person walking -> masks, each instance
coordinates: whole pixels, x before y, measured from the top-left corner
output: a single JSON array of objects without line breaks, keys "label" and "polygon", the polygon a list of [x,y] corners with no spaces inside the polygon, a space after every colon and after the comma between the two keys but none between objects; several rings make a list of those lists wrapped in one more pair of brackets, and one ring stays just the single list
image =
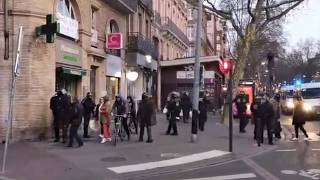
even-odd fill
[{"label": "person walking", "polygon": [[84,110],[83,119],[84,117],[83,133],[83,137],[86,138],[90,138],[89,134],[88,133],[89,124],[91,116],[94,112],[95,104],[93,98],[92,100],[92,95],[89,91],[84,99],[83,99],[81,103],[82,103]]},{"label": "person walking", "polygon": [[99,107],[100,109],[100,107],[103,103],[104,99],[102,98],[100,98],[99,101],[100,102],[96,105],[94,113],[95,120],[100,123],[100,133],[99,137],[103,138],[104,137],[103,134],[104,134],[103,131],[103,124],[100,117],[101,117],[100,114]]},{"label": "person walking", "polygon": [[108,141],[110,142],[111,140],[111,134],[110,129],[111,121],[111,117],[112,107],[109,98],[105,97],[103,97],[103,104],[102,102],[99,108],[100,119],[103,127],[103,136],[101,142],[102,143],[104,143]]},{"label": "person walking", "polygon": [[59,124],[59,120],[57,108],[57,102],[59,97],[58,96],[58,92],[56,92],[54,96],[51,97],[50,102],[50,109],[52,110],[53,118],[53,123],[55,138],[54,142],[59,142],[59,135],[60,131]]},{"label": "person walking", "polygon": [[147,134],[148,138],[146,142],[148,143],[152,143],[153,141],[151,131],[151,119],[154,115],[155,111],[154,112],[154,107],[152,102],[146,93],[143,93],[142,97],[142,101],[139,104],[138,112],[137,113],[137,117],[140,121],[140,131],[139,142],[143,142],[144,132],[145,127],[147,130]]},{"label": "person walking", "polygon": [[245,129],[248,123],[248,119],[246,113],[247,108],[247,104],[249,101],[247,96],[242,90],[237,97],[236,97],[234,101],[236,104],[238,114],[240,121],[239,129],[240,133],[246,133],[246,131]]},{"label": "person walking", "polygon": [[82,122],[83,112],[84,111],[83,106],[79,101],[77,97],[75,97],[74,96],[73,101],[71,104],[71,109],[70,114],[71,112],[70,119],[70,125],[69,138],[69,142],[68,147],[73,147],[73,141],[75,138],[78,143],[78,147],[79,147],[83,146],[83,142],[79,136],[78,133],[79,126],[80,126]]},{"label": "person walking", "polygon": [[280,94],[275,94],[274,98],[271,101],[271,102],[273,106],[274,114],[273,123],[272,121],[273,132],[275,136],[277,139],[281,139],[281,125],[279,121],[280,117],[281,117],[280,108]]},{"label": "person walking", "polygon": [[69,98],[67,95],[66,91],[64,89],[57,91],[57,97],[56,97],[52,99],[51,104],[52,107],[55,112],[55,120],[54,124],[55,128],[55,142],[59,142],[60,140],[60,130],[62,130],[62,143],[66,143],[67,141],[67,132],[69,123],[70,115],[70,109],[71,103]]},{"label": "person walking", "polygon": [[207,108],[208,102],[206,98],[205,94],[201,94],[199,101],[199,129],[200,131],[204,131],[205,122],[207,121],[207,112],[208,106]]},{"label": "person walking", "polygon": [[261,125],[260,128],[262,128],[258,131],[260,132],[259,137],[260,142],[263,143],[264,139],[264,130],[266,126],[268,137],[268,144],[270,145],[274,145],[273,142],[272,124],[274,116],[274,112],[272,104],[268,101],[267,97],[263,97],[262,99],[261,97],[261,103],[258,107],[258,118],[260,118]]},{"label": "person walking", "polygon": [[[178,135],[177,122],[180,118],[181,107],[180,105],[179,98],[174,94],[172,94],[171,97],[171,101],[169,102],[167,107],[169,115],[169,123],[167,131],[166,130],[166,135],[170,135],[176,136]],[[171,134],[170,134],[171,130],[172,129],[173,129],[173,133]]]},{"label": "person walking", "polygon": [[297,96],[297,101],[296,101],[293,113],[293,120],[292,124],[294,125],[295,133],[295,137],[291,140],[296,141],[297,141],[299,137],[299,129],[303,132],[305,136],[305,140],[310,140],[310,139],[306,131],[303,126],[304,125],[306,121],[305,120],[305,115],[303,107],[304,105],[303,101],[301,96]]},{"label": "person walking", "polygon": [[135,103],[132,97],[133,96],[128,96],[127,99],[127,105],[128,113],[129,113],[128,115],[130,116],[131,120],[134,124],[135,129],[135,133],[138,134],[138,126],[136,118],[136,110]]},{"label": "person walking", "polygon": [[188,123],[189,119],[189,114],[192,109],[192,104],[189,96],[187,92],[184,92],[181,98],[181,106],[183,113],[183,121],[184,123]]},{"label": "person walking", "polygon": [[254,99],[252,104],[251,105],[250,109],[252,113],[252,118],[254,126],[254,141],[255,139],[258,143],[258,146],[260,146],[260,139],[257,138],[259,138],[258,134],[260,134],[261,126],[261,119],[259,111],[259,106],[261,105],[261,101],[262,97],[263,96],[257,95]]},{"label": "person walking", "polygon": [[122,122],[121,123],[123,126],[128,138],[129,141],[130,139],[130,134],[127,122],[127,117],[126,119],[127,113],[126,103],[125,100],[120,96],[116,96],[116,100],[114,104],[113,105],[112,109],[114,113],[114,114],[124,116],[124,118],[122,118]]}]

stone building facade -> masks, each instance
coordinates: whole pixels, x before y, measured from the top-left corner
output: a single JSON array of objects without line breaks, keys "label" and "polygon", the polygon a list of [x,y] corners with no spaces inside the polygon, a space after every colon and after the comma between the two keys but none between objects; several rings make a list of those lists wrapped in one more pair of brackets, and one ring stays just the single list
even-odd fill
[{"label": "stone building facade", "polygon": [[[83,97],[89,91],[93,92],[96,99],[106,94],[112,97],[118,93],[126,97],[127,89],[125,61],[125,49],[115,50],[106,49],[106,34],[120,32],[123,36],[123,43],[126,43],[127,35],[127,16],[135,12],[134,0],[127,1],[109,0],[28,0],[14,0],[16,1],[0,0],[0,7],[0,120],[0,138],[4,138],[9,106],[10,94],[13,73],[12,68],[14,63],[19,27],[23,26],[24,32],[21,59],[21,75],[17,80],[12,133],[13,140],[26,139],[38,139],[50,137],[52,120],[48,102],[57,89],[66,88],[71,96]],[[35,31],[36,27],[45,24],[47,14],[53,14],[60,24],[60,31],[56,38],[54,43],[46,43],[43,36],[37,37]],[[6,50],[4,40],[5,25],[3,1],[7,3],[8,20],[6,25],[9,30],[9,44],[8,49],[9,55],[8,59],[3,58]]]}]

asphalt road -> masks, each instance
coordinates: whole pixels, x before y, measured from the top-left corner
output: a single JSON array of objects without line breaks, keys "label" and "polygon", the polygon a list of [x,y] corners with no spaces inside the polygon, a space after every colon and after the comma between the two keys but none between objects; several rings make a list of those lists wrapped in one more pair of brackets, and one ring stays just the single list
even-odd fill
[{"label": "asphalt road", "polygon": [[[276,143],[277,144],[275,149],[269,152],[250,157],[244,157],[244,158],[209,166],[190,169],[186,169],[183,171],[176,172],[169,174],[164,174],[145,177],[141,176],[139,179],[165,180],[169,179],[176,180],[215,180],[246,179],[250,179],[254,180],[258,179],[273,180],[284,180],[288,179],[293,180],[320,180],[320,137],[314,138],[314,141],[309,142],[303,140],[303,135],[300,135],[300,141],[294,142],[290,141],[290,135],[293,131],[291,123],[293,119],[289,116],[283,116],[281,120],[285,133],[283,132],[284,138]],[[320,122],[307,122],[305,127],[308,132],[314,136],[320,129]]]}]

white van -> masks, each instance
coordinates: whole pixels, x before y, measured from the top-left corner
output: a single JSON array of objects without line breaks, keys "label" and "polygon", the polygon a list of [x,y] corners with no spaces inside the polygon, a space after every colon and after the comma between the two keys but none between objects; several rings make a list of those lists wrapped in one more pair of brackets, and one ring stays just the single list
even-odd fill
[{"label": "white van", "polygon": [[320,82],[314,82],[312,83],[305,83],[301,85],[301,93],[304,103],[304,108],[309,118],[307,119],[310,120],[315,120],[319,119],[320,115]]}]

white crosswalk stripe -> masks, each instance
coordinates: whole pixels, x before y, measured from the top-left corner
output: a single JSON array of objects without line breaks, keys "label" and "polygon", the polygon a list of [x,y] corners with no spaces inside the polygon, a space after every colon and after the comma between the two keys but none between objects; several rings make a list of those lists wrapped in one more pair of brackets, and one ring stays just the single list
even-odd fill
[{"label": "white crosswalk stripe", "polygon": [[137,171],[149,170],[157,168],[173,166],[185,164],[200,161],[214,158],[222,156],[229,154],[229,152],[222,151],[218,150],[214,150],[206,152],[200,153],[184,156],[167,160],[158,161],[154,162],[143,163],[137,164],[114,167],[106,168],[114,172],[119,174],[122,173],[136,172]]},{"label": "white crosswalk stripe", "polygon": [[187,179],[183,179],[186,180],[227,180],[242,179],[246,179],[258,177],[253,173],[245,173],[243,174],[239,174],[229,175],[223,176],[207,177],[203,178]]}]

